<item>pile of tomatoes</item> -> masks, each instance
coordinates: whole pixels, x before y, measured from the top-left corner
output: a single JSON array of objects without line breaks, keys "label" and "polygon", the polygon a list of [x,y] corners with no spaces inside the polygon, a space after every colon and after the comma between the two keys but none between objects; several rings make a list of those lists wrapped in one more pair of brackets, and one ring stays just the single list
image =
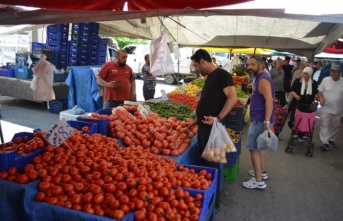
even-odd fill
[{"label": "pile of tomatoes", "polygon": [[135,112],[136,118],[133,120],[128,119],[124,121],[118,119],[110,121],[109,125],[110,131],[110,136],[123,140],[123,143],[127,146],[141,146],[152,153],[157,154],[176,156],[180,155],[188,148],[190,141],[197,131],[197,127],[187,128],[187,124],[192,120],[184,121],[178,121],[175,117],[161,118],[156,114],[151,114],[145,119],[136,114],[139,111]]},{"label": "pile of tomatoes", "polygon": [[141,146],[132,145],[126,148],[119,147],[117,140],[100,134],[82,134],[82,132],[75,132],[65,143],[56,148],[48,146],[44,149],[44,153],[34,158],[32,163],[25,166],[24,172],[20,174],[13,167],[6,171],[0,172],[0,178],[22,183],[40,178],[41,181],[38,186],[39,191],[35,197],[37,201],[44,202],[101,216],[105,216],[121,220],[129,211],[135,211],[135,220],[198,220],[201,210],[203,195],[199,193],[191,195],[181,187],[195,188],[205,190],[211,185],[213,176],[205,170],[198,172],[181,165],[177,166],[175,161],[164,157],[157,156]]},{"label": "pile of tomatoes", "polygon": [[45,139],[42,138],[42,134],[37,132],[31,140],[29,136],[20,137],[14,138],[13,142],[3,143],[5,144],[0,144],[0,152],[1,154],[5,154],[13,151],[17,151],[19,155],[23,155],[34,151],[45,146],[45,142],[44,144]]}]

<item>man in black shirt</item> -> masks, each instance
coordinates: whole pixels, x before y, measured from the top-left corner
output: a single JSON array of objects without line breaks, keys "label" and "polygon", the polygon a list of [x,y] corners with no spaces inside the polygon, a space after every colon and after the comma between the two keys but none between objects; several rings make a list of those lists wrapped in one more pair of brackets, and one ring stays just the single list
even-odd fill
[{"label": "man in black shirt", "polygon": [[[203,151],[208,141],[214,120],[222,122],[229,112],[230,112],[237,100],[237,94],[230,74],[223,69],[216,67],[212,62],[210,54],[206,50],[198,49],[191,58],[191,59],[196,69],[206,80],[203,88],[201,92],[201,96],[196,111],[196,116],[197,118],[190,126],[197,124],[198,126],[198,146],[201,154]],[[201,166],[213,167],[218,169],[218,177],[215,207],[218,212],[220,205],[220,180],[221,174],[220,167],[220,163],[211,162],[201,158]]]}]

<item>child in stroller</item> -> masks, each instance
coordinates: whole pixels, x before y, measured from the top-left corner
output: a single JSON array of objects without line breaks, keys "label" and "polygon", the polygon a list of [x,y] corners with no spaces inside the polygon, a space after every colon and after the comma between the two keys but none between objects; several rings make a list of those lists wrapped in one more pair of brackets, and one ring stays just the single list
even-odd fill
[{"label": "child in stroller", "polygon": [[[291,153],[293,151],[293,147],[298,137],[299,136],[299,140],[301,143],[305,141],[307,144],[307,150],[305,154],[307,156],[311,156],[312,158],[314,147],[314,142],[312,141],[313,137],[314,124],[316,115],[316,107],[314,110],[313,105],[303,104],[298,104],[296,109],[295,112],[295,117],[294,124],[292,128],[292,132],[286,148],[285,150],[287,153]],[[298,135],[298,136],[294,136],[294,135]]]}]

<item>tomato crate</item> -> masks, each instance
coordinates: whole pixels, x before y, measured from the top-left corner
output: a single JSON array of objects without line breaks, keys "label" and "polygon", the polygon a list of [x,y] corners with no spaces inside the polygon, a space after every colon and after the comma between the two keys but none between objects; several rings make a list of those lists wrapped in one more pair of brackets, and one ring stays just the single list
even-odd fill
[{"label": "tomato crate", "polygon": [[101,115],[109,115],[107,116],[112,115],[112,109],[99,109],[101,110],[97,110],[96,112]]},{"label": "tomato crate", "polygon": [[186,168],[190,169],[194,169],[196,173],[200,172],[202,170],[206,170],[207,172],[212,174],[213,179],[211,184],[207,190],[203,190],[188,188],[182,188],[188,191],[193,191],[195,190],[199,192],[199,193],[203,193],[204,197],[203,204],[206,208],[209,208],[211,200],[213,196],[217,191],[221,191],[219,190],[217,190],[217,182],[221,182],[218,179],[218,170],[215,168],[210,167],[206,167],[190,165],[182,165]]},{"label": "tomato crate", "polygon": [[[19,172],[22,172],[26,164],[31,163],[34,157],[38,156],[39,154],[43,153],[44,148],[40,148],[32,152],[22,155],[21,155],[16,151],[14,151],[6,153],[0,153],[0,171],[5,171],[7,170],[11,167],[16,167]],[[18,137],[23,138],[27,135],[31,140],[33,137],[33,133],[26,132],[22,132],[20,133],[16,133],[13,137],[11,141],[12,142]]]},{"label": "tomato crate", "polygon": [[[201,211],[199,216],[199,220],[197,221],[211,221],[212,214],[215,213],[215,208],[216,194],[214,193],[209,200],[209,204],[207,207],[204,201],[205,200],[205,196],[203,199],[204,199],[202,205]],[[188,190],[187,188],[187,191],[191,194],[189,195],[194,197],[194,196],[199,193],[203,195],[204,197],[203,193],[202,193],[197,190]]]},{"label": "tomato crate", "polygon": [[67,121],[68,125],[69,125],[74,128],[80,131],[82,131],[82,128],[86,126],[88,126],[89,130],[88,134],[91,134],[98,133],[98,128],[96,123],[89,122],[83,121],[77,121],[69,120]]},{"label": "tomato crate", "polygon": [[236,181],[237,179],[239,168],[240,160],[239,156],[236,163],[234,166],[224,166],[223,175],[225,181]]},{"label": "tomato crate", "polygon": [[33,202],[29,202],[32,204],[33,212],[35,220],[70,220],[74,221],[78,220],[97,221],[133,221],[134,219],[134,212],[130,212],[125,215],[121,220],[116,219],[105,216],[100,216],[93,214],[87,213],[83,211],[80,211],[73,209],[66,208],[62,206],[59,206],[43,202],[38,202],[34,200]]},{"label": "tomato crate", "polygon": [[80,121],[84,121],[94,123],[96,123],[98,128],[98,133],[102,134],[107,136],[109,132],[109,120],[107,119],[97,119],[89,118],[85,118],[81,116],[76,118],[78,119],[76,120]]}]

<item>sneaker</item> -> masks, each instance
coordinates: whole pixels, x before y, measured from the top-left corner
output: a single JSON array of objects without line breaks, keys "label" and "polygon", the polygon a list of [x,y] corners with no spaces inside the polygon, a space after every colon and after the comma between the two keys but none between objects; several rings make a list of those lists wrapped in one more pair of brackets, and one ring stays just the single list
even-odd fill
[{"label": "sneaker", "polygon": [[303,143],[305,141],[301,138],[299,138],[298,141],[299,143]]},{"label": "sneaker", "polygon": [[320,147],[321,150],[324,151],[329,151],[329,145],[325,143],[323,143]]},{"label": "sneaker", "polygon": [[293,134],[292,137],[293,138],[298,138],[298,135],[297,134]]},{"label": "sneaker", "polygon": [[[264,171],[263,173],[262,171],[262,176],[263,180],[267,180],[269,178],[266,171]],[[255,177],[255,173],[254,170],[249,170],[248,173],[250,176]]]},{"label": "sneaker", "polygon": [[336,147],[336,144],[332,141],[330,141],[328,142],[329,146]]},{"label": "sneaker", "polygon": [[264,189],[268,186],[266,184],[263,180],[260,182],[256,181],[255,177],[252,177],[251,179],[246,182],[243,182],[243,187],[250,189]]}]

